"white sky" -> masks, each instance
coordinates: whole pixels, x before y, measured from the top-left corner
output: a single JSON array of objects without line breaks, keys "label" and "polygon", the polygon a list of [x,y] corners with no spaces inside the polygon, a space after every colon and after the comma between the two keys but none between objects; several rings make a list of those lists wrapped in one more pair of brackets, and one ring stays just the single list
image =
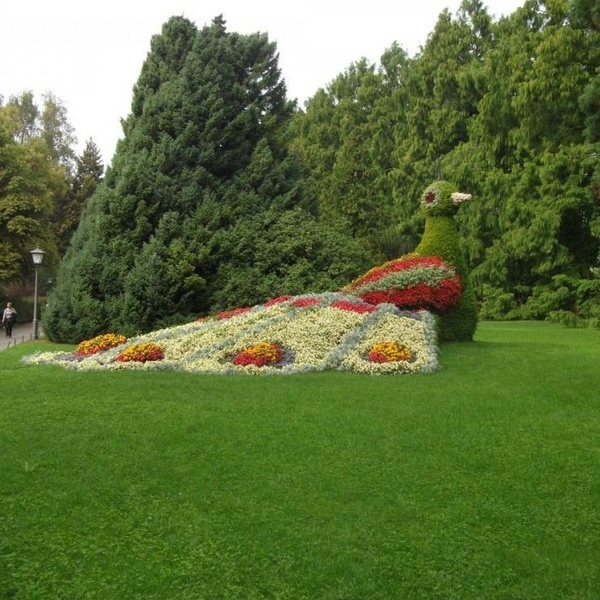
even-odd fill
[{"label": "white sky", "polygon": [[[52,92],[64,105],[79,142],[77,150],[81,151],[90,137],[99,148],[105,165],[111,162],[117,140],[122,136],[120,120],[129,114],[133,88],[150,47],[151,38],[172,15],[183,15],[200,28],[210,23],[215,16],[223,14],[228,31],[242,33],[267,32],[270,40],[276,42],[280,57],[279,64],[290,98],[297,98],[300,104],[362,57],[377,64],[382,53],[395,41],[412,56],[424,45],[441,12],[446,8],[455,14],[462,0],[305,0],[293,2],[286,0],[105,0],[99,3],[80,0],[0,0],[0,93],[6,102],[9,96],[32,91],[39,106],[44,92]],[[526,0],[483,0],[489,12],[496,17],[510,14]]]}]

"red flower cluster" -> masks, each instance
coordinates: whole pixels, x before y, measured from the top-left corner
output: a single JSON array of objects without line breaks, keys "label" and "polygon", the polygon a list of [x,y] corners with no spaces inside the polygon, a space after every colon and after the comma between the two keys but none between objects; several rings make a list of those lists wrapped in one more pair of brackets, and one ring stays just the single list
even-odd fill
[{"label": "red flower cluster", "polygon": [[290,305],[297,308],[302,308],[306,307],[313,306],[319,303],[319,299],[308,297],[303,298],[299,298],[295,300]]},{"label": "red flower cluster", "polygon": [[292,297],[288,295],[282,295],[269,300],[263,304],[265,307],[269,307],[277,304],[282,303],[290,299]]},{"label": "red flower cluster", "polygon": [[365,301],[373,304],[390,303],[404,309],[432,309],[441,313],[446,312],[458,302],[461,294],[461,286],[460,279],[457,275],[452,278],[444,280],[434,287],[422,283],[403,289],[392,289],[385,291],[374,291],[361,293],[360,297]]},{"label": "red flower cluster", "polygon": [[340,300],[335,302],[330,305],[333,308],[359,313],[367,313],[374,312],[377,308],[371,303],[368,304],[363,302],[362,303],[345,300]]},{"label": "red flower cluster", "polygon": [[[448,310],[457,303],[460,298],[462,290],[460,278],[453,269],[446,264],[440,257],[434,256],[423,257],[416,255],[408,255],[386,263],[371,270],[348,286],[343,290],[355,294],[364,301],[372,304],[391,303],[403,309],[421,309],[432,310],[442,313]],[[406,271],[414,271],[422,281],[413,285],[402,286],[398,284],[398,277],[392,277],[393,274]],[[438,270],[436,278],[430,276]],[[410,278],[414,281],[414,276]]]},{"label": "red flower cluster", "polygon": [[228,319],[245,313],[251,310],[251,307],[242,307],[244,308],[239,308],[223,311],[217,313],[216,318],[220,320]]}]

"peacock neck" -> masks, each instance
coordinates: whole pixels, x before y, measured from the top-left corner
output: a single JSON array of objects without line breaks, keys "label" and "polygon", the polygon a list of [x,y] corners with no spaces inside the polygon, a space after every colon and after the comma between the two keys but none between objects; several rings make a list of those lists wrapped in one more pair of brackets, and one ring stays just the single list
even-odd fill
[{"label": "peacock neck", "polygon": [[457,225],[453,217],[447,216],[428,216],[426,219],[424,232],[421,241],[415,250],[416,253],[422,256],[439,256],[446,262],[455,266],[459,273],[464,269],[464,260],[461,252]]}]

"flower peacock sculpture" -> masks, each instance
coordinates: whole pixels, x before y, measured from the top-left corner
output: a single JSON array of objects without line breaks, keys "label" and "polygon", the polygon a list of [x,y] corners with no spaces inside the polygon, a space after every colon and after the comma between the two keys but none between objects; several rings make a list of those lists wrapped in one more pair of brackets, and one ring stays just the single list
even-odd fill
[{"label": "flower peacock sculpture", "polygon": [[454,218],[461,204],[471,199],[471,195],[458,192],[454,185],[446,181],[436,181],[426,188],[421,197],[421,209],[425,215],[425,229],[421,241],[414,252],[377,267],[343,288],[344,292],[355,294],[365,301],[374,303],[391,302],[400,308],[430,310],[438,315],[438,333],[440,341],[463,341],[472,339],[477,323],[477,309],[475,296],[469,278],[466,262],[460,248],[458,228]]},{"label": "flower peacock sculpture", "polygon": [[372,374],[430,372],[438,368],[437,340],[472,340],[477,321],[475,298],[469,283],[466,265],[460,251],[457,226],[453,218],[461,203],[469,199],[470,195],[458,193],[451,183],[439,181],[430,185],[423,194],[421,203],[426,219],[423,237],[414,252],[375,268],[337,292],[276,297],[260,305],[227,311],[184,325],[167,328],[127,340],[115,334],[107,334],[81,343],[73,353],[38,353],[23,359],[32,364],[56,364],[81,370],[112,369],[167,369],[201,373],[256,374],[284,374],[331,369]]}]

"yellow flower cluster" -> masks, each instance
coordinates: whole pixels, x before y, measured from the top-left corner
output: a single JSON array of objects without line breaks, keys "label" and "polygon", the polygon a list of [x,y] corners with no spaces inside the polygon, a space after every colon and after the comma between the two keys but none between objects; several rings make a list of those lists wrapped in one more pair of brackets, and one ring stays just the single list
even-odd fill
[{"label": "yellow flower cluster", "polygon": [[237,355],[233,359],[233,364],[241,366],[254,365],[259,367],[269,364],[276,364],[282,357],[282,353],[279,346],[270,342],[259,342],[250,346]]},{"label": "yellow flower cluster", "polygon": [[131,344],[117,356],[117,362],[142,362],[162,360],[164,354],[161,346],[152,342],[146,342],[148,343]]},{"label": "yellow flower cluster", "polygon": [[380,363],[387,362],[408,361],[412,360],[413,354],[406,346],[395,341],[382,341],[374,345],[371,349],[368,355],[371,361]]},{"label": "yellow flower cluster", "polygon": [[82,341],[77,347],[75,354],[79,356],[86,356],[105,351],[125,343],[128,339],[124,336],[110,333],[97,336],[88,340]]}]

